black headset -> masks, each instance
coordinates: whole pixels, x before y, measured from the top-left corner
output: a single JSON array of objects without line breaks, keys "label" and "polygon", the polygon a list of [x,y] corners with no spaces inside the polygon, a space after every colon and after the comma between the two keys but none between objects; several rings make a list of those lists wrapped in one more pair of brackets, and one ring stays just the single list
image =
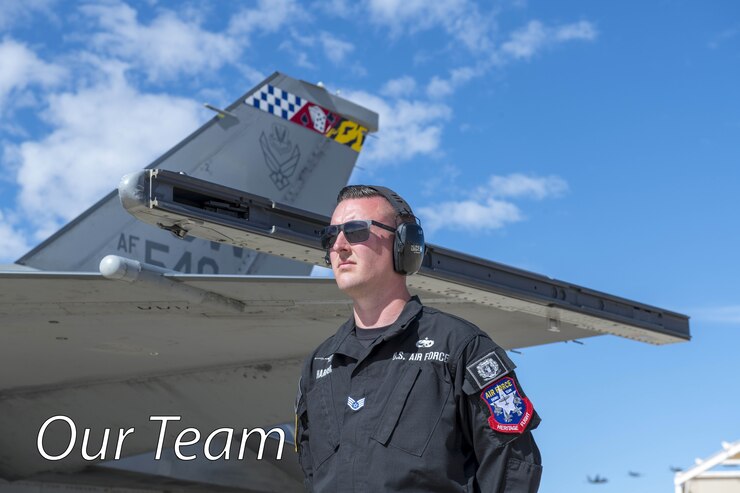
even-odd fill
[{"label": "black headset", "polygon": [[[393,267],[395,272],[407,276],[417,273],[421,266],[425,251],[425,244],[423,230],[409,205],[402,197],[388,187],[374,186],[367,186],[378,192],[392,205],[397,214],[403,221],[413,218],[414,222],[401,222],[396,228],[393,249]],[[328,250],[324,259],[327,265],[331,265]]]}]

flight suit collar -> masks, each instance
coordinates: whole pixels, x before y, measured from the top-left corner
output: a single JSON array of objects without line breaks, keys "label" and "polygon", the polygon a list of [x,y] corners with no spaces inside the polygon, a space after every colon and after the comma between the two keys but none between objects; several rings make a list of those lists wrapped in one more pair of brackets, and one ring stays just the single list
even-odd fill
[{"label": "flight suit collar", "polygon": [[[334,343],[327,351],[327,355],[339,352],[347,355],[356,359],[360,359],[361,353],[365,353],[365,348],[358,343],[354,344],[350,343],[347,339],[355,327],[354,314],[340,328],[336,335]],[[401,333],[417,316],[422,308],[422,304],[418,296],[413,296],[405,305],[401,313],[395,321],[382,336],[382,340],[387,340]]]},{"label": "flight suit collar", "polygon": [[407,302],[398,318],[392,325],[383,335],[383,340],[387,340],[402,332],[418,315],[422,308],[421,302],[418,296],[412,296],[412,298]]}]

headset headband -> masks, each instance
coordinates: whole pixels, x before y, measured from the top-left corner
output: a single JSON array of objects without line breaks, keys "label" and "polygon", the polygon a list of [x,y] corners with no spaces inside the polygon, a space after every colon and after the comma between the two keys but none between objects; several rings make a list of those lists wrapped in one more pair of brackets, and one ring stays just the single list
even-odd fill
[{"label": "headset headband", "polygon": [[373,185],[367,187],[373,189],[379,193],[388,200],[400,217],[407,216],[415,217],[411,208],[407,202],[402,197],[392,190],[386,187]]}]

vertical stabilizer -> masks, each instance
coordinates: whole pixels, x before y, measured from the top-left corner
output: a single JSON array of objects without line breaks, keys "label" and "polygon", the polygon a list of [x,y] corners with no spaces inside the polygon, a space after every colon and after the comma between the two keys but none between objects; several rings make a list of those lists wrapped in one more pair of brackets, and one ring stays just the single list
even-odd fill
[{"label": "vertical stabilizer", "polygon": [[[225,109],[221,110],[208,106],[218,115],[147,167],[184,172],[188,175],[269,197],[278,202],[326,215],[331,213],[337,192],[348,180],[363,144],[366,134],[377,130],[378,114],[331,94],[322,88],[276,72]],[[16,262],[46,271],[97,271],[100,260],[108,254],[123,256],[161,267],[187,273],[307,275],[311,266],[242,249],[192,238],[180,239],[165,231],[138,221],[124,211],[115,190]]]}]

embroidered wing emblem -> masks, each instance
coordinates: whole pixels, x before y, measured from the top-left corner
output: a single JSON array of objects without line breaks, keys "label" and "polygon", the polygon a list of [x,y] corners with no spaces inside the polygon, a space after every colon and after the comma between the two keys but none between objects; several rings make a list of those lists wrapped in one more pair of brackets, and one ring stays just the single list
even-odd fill
[{"label": "embroidered wing emblem", "polygon": [[429,338],[425,337],[426,338],[417,341],[416,346],[416,347],[421,348],[428,348],[434,345],[434,340],[430,340]]},{"label": "embroidered wing emblem", "polygon": [[363,407],[365,403],[365,399],[364,397],[355,401],[352,397],[348,396],[347,404],[353,411],[357,411]]}]

